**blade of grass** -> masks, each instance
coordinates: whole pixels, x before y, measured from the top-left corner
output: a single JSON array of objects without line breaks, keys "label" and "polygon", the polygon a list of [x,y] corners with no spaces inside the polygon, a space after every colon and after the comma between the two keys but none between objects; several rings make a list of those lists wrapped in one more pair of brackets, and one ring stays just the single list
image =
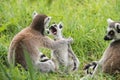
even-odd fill
[{"label": "blade of grass", "polygon": [[0,62],[0,68],[1,70],[7,78],[8,80],[12,80],[5,69],[4,68],[2,64]]},{"label": "blade of grass", "polygon": [[22,45],[24,48],[24,54],[27,65],[30,76],[31,80],[34,80],[34,71],[31,59],[29,54],[24,46]]}]

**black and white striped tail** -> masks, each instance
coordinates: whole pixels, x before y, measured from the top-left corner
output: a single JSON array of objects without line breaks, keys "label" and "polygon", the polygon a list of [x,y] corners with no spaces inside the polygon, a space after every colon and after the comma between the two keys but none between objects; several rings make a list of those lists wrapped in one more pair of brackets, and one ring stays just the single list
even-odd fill
[{"label": "black and white striped tail", "polygon": [[77,65],[74,61],[74,66],[72,70],[75,71],[77,69]]},{"label": "black and white striped tail", "polygon": [[[90,63],[86,65],[85,65],[84,69],[86,72],[86,74],[88,74],[92,75],[94,70],[95,70],[96,66],[97,66],[97,62],[94,62]],[[92,69],[92,72],[89,70]]]},{"label": "black and white striped tail", "polygon": [[45,62],[51,59],[48,58],[48,57],[43,54],[41,55],[40,56],[40,62]]}]

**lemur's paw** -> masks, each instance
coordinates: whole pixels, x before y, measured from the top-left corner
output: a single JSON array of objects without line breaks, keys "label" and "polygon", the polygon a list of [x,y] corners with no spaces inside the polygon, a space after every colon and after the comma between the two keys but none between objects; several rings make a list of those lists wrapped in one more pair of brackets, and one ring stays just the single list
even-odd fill
[{"label": "lemur's paw", "polygon": [[66,40],[68,40],[68,43],[73,43],[73,39],[74,38],[70,37]]}]

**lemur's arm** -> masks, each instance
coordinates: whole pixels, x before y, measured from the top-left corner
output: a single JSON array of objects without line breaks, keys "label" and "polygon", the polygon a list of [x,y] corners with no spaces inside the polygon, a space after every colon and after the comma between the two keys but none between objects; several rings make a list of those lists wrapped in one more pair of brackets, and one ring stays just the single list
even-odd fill
[{"label": "lemur's arm", "polygon": [[63,45],[64,45],[72,43],[73,39],[72,38],[68,38],[63,40],[59,40],[55,41],[50,38],[46,36],[47,37],[44,37],[42,41],[43,41],[43,46],[50,49],[54,50],[60,48],[58,47],[63,47]]},{"label": "lemur's arm", "polygon": [[68,53],[70,53],[70,57],[71,55],[73,59],[76,60],[78,60],[75,58],[77,58],[72,49],[70,44],[68,44]]}]

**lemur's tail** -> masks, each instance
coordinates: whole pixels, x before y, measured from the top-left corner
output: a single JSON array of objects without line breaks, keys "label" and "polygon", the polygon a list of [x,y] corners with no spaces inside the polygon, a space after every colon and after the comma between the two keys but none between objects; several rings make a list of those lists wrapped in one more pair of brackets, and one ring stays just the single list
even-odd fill
[{"label": "lemur's tail", "polygon": [[73,70],[74,72],[77,68],[76,64],[77,65],[74,61],[74,65]]},{"label": "lemur's tail", "polygon": [[40,62],[45,62],[49,60],[50,60],[46,55],[42,54],[40,56]]},{"label": "lemur's tail", "polygon": [[85,65],[84,69],[86,72],[86,74],[88,74],[92,75],[95,69],[98,64],[97,62],[94,62],[90,63],[86,65]]},{"label": "lemur's tail", "polygon": [[78,70],[79,66],[80,63],[78,58],[76,57],[74,60],[73,58],[74,62],[74,66],[72,70],[74,71]]},{"label": "lemur's tail", "polygon": [[8,52],[7,59],[8,57],[8,62],[9,64],[14,66],[15,62],[15,56],[16,52],[15,51],[20,42],[18,39],[18,41],[16,40],[17,41],[13,40],[10,45]]}]

